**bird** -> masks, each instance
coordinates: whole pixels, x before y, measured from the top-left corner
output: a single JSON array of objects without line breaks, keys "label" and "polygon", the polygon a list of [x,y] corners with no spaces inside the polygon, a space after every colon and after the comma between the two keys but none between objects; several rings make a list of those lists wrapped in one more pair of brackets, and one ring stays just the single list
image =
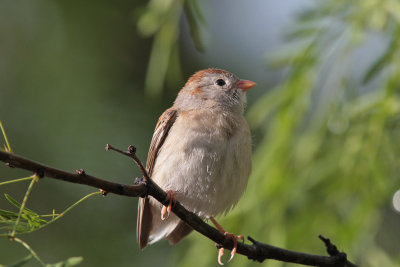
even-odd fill
[{"label": "bird", "polygon": [[[255,86],[254,82],[241,79],[227,71],[215,68],[209,68],[197,72],[190,77],[175,99],[174,104],[161,115],[156,125],[149,149],[146,167],[148,174],[155,183],[168,193],[169,206],[164,206],[149,195],[139,199],[138,205],[137,228],[137,241],[141,249],[162,239],[167,239],[173,246],[194,230],[170,211],[174,202],[178,201],[187,209],[205,220],[210,219],[220,232],[233,239],[234,245],[229,262],[236,253],[237,240],[245,238],[226,232],[213,218],[218,215],[226,214],[235,206],[245,190],[251,171],[252,142],[249,127],[243,115],[246,104],[246,91]],[[221,258],[224,252],[220,247],[218,261],[222,265]]]}]

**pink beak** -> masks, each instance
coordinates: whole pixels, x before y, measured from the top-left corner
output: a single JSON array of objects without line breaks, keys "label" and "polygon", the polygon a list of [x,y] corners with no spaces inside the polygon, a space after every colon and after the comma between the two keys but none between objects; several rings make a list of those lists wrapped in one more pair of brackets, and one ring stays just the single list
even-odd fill
[{"label": "pink beak", "polygon": [[248,90],[256,85],[257,84],[253,82],[248,80],[240,80],[236,83],[236,87],[240,89],[244,92]]}]

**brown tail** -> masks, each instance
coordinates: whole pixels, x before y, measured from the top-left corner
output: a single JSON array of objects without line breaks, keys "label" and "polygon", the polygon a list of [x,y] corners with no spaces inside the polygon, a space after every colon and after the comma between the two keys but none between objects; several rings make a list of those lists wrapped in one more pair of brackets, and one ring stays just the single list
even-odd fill
[{"label": "brown tail", "polygon": [[143,249],[147,246],[149,238],[149,236],[152,226],[152,214],[148,196],[144,198],[139,198],[138,205],[137,226],[137,241],[139,245],[140,248]]},{"label": "brown tail", "polygon": [[140,198],[138,204],[137,229],[137,241],[141,249],[144,249],[147,245],[158,241],[159,240],[164,238],[169,240],[170,244],[176,244],[193,230],[189,225],[179,219],[175,214],[171,214],[169,218],[163,221],[160,216],[161,208],[150,203],[149,197],[144,198]]}]

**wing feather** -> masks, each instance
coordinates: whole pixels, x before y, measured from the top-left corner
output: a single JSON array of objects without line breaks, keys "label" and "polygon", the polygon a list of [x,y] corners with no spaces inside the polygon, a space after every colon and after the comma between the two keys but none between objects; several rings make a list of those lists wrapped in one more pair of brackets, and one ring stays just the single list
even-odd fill
[{"label": "wing feather", "polygon": [[[148,154],[146,166],[147,171],[150,177],[152,176],[153,170],[157,156],[164,142],[168,135],[169,131],[174,123],[178,115],[177,109],[170,108],[165,111],[160,117],[155,128]],[[144,198],[140,198],[138,204],[137,227],[137,241],[141,249],[147,246],[148,241],[151,229],[152,229],[152,215],[148,196]]]}]

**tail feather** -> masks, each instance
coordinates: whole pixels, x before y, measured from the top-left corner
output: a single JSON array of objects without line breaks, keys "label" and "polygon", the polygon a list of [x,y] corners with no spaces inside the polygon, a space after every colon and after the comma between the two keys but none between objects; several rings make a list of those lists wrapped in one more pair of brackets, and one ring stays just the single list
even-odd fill
[{"label": "tail feather", "polygon": [[140,199],[138,205],[137,228],[137,241],[141,249],[144,249],[148,244],[152,244],[164,238],[168,238],[171,233],[173,233],[181,221],[177,216],[172,213],[169,218],[165,220],[161,220],[161,210],[160,206],[152,201],[148,197]]},{"label": "tail feather", "polygon": [[166,237],[171,245],[174,245],[181,241],[182,239],[193,231],[193,228],[183,221],[180,221],[173,231]]},{"label": "tail feather", "polygon": [[138,204],[137,226],[137,241],[139,245],[140,248],[143,249],[147,246],[149,238],[149,236],[152,226],[151,221],[152,223],[152,214],[148,196],[144,198],[140,198]]},{"label": "tail feather", "polygon": [[152,220],[152,228],[150,232],[149,239],[149,244],[152,244],[164,238],[167,238],[174,230],[177,226],[179,224],[180,220],[175,214],[171,213],[168,219],[164,220],[161,220],[161,209],[156,206],[151,205],[151,211],[153,215]]}]

